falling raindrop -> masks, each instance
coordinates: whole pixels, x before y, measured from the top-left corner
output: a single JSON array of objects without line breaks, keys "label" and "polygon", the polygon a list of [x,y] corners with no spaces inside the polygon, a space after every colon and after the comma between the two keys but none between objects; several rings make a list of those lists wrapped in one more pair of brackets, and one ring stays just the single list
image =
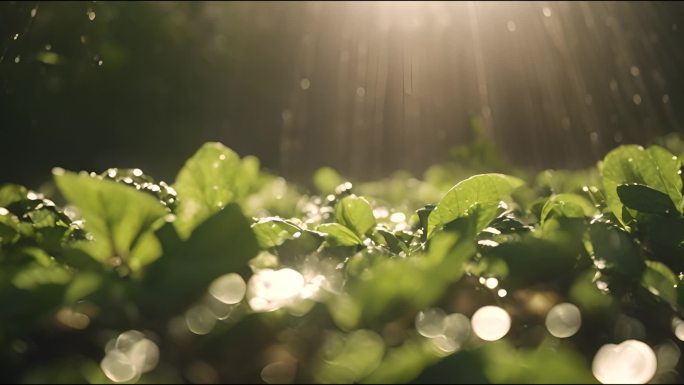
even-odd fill
[{"label": "falling raindrop", "polygon": [[508,290],[503,289],[499,289],[497,293],[498,296],[502,298],[506,296],[508,294],[507,291]]},{"label": "falling raindrop", "polygon": [[473,316],[471,322],[473,332],[480,338],[487,341],[495,341],[504,337],[510,329],[511,325],[511,319],[508,313],[502,308],[495,306],[486,306],[477,310]]},{"label": "falling raindrop", "polygon": [[37,14],[37,8],[32,8],[30,12],[30,15],[33,19]]},{"label": "falling raindrop", "polygon": [[550,8],[548,7],[543,7],[542,11],[544,16],[549,17],[552,15],[552,12]]},{"label": "falling raindrop", "polygon": [[668,94],[664,94],[662,97],[662,103],[664,104],[668,104],[670,99],[669,95]]},{"label": "falling raindrop", "polygon": [[13,35],[13,40],[16,40],[14,41],[18,40],[18,39],[20,35],[21,34],[17,33]]},{"label": "falling raindrop", "polygon": [[515,32],[517,28],[515,22],[511,20],[507,22],[507,29],[511,32]]},{"label": "falling raindrop", "polygon": [[366,92],[365,88],[361,87],[358,87],[356,91],[357,96],[362,98],[363,97],[365,96]]},{"label": "falling raindrop", "polygon": [[634,94],[632,98],[633,101],[635,105],[640,105],[642,101],[642,99],[640,95],[638,94]]},{"label": "falling raindrop", "polygon": [[88,9],[86,15],[87,13],[87,16],[90,21],[94,21],[96,17],[96,13],[91,9]]},{"label": "falling raindrop", "polygon": [[630,69],[630,74],[631,72],[632,76],[636,77],[640,75],[640,71],[639,67],[635,66],[632,66]]},{"label": "falling raindrop", "polygon": [[17,55],[14,59],[14,63],[18,64],[19,62],[20,64],[21,59],[20,55]]},{"label": "falling raindrop", "polygon": [[311,84],[309,79],[307,78],[303,78],[300,82],[300,86],[302,90],[307,90],[310,88],[310,84]]}]

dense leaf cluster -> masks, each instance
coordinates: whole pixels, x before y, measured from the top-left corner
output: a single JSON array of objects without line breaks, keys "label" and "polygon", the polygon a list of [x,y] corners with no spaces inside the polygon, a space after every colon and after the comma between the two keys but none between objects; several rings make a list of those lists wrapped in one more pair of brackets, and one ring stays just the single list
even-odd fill
[{"label": "dense leaf cluster", "polygon": [[[208,143],[186,162],[172,186],[156,181],[139,170],[108,170],[101,174],[53,170],[59,206],[40,194],[12,184],[0,186],[0,362],[2,380],[99,382],[117,379],[110,366],[117,362],[106,342],[116,339],[117,353],[125,330],[139,330],[159,351],[159,362],[131,365],[140,372],[125,381],[200,382],[255,381],[342,382],[479,381],[498,382],[595,381],[589,366],[599,346],[633,337],[655,343],[675,339],[670,324],[680,318],[684,304],[684,205],[680,159],[662,147],[623,146],[610,152],[596,169],[581,171],[545,171],[536,175],[480,174],[464,178],[463,171],[448,165],[433,167],[422,181],[402,174],[381,182],[352,184],[327,167],[314,174],[312,195],[260,169],[257,158],[242,157],[219,143]],[[505,340],[488,344],[474,336],[448,352],[417,332],[414,319],[419,311],[438,308],[471,316],[479,307],[494,304],[508,310],[514,325]],[[577,335],[561,342],[543,329],[547,310],[561,302],[572,302],[582,310],[583,326]],[[222,282],[248,282],[239,294],[218,294]]]}]

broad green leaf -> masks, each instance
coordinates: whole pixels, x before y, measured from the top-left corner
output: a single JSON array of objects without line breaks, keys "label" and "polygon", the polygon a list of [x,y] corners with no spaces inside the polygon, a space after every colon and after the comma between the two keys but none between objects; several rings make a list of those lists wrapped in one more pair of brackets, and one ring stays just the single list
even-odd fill
[{"label": "broad green leaf", "polygon": [[13,278],[12,282],[15,287],[26,290],[33,290],[44,285],[65,285],[71,280],[72,274],[66,269],[58,264],[54,263],[49,266],[44,266],[37,263],[33,263],[16,274]]},{"label": "broad green leaf", "polygon": [[595,222],[590,225],[590,236],[594,257],[601,269],[610,273],[614,273],[632,279],[639,279],[645,268],[644,260],[638,247],[631,238],[628,233],[614,226],[600,222]]},{"label": "broad green leaf", "polygon": [[407,383],[415,379],[426,367],[439,361],[441,357],[438,356],[430,346],[431,342],[425,339],[419,339],[415,338],[408,340],[398,347],[389,350],[379,367],[370,375],[362,380],[361,383],[368,384],[390,384]]},{"label": "broad green leaf", "polygon": [[321,194],[331,194],[335,193],[336,187],[345,182],[345,181],[333,168],[327,167],[321,167],[314,173],[313,178],[313,184],[317,191]]},{"label": "broad green leaf", "polygon": [[465,262],[469,260],[476,251],[474,239],[475,223],[474,218],[462,218],[449,224],[448,228],[431,238],[427,252],[423,255],[414,255],[404,258],[378,258],[373,265],[365,268],[360,276],[347,282],[347,295],[334,298],[328,304],[330,312],[338,326],[344,329],[353,329],[363,321],[373,325],[391,320],[407,312],[419,310],[431,305],[441,297],[448,286],[462,277],[465,271]]},{"label": "broad green leaf", "polygon": [[397,238],[393,233],[385,229],[379,228],[376,231],[381,235],[388,247],[393,253],[397,254],[401,252],[408,253],[409,250],[405,243]]},{"label": "broad green leaf", "polygon": [[18,218],[10,213],[6,210],[4,208],[0,208],[0,244],[8,244],[16,242],[20,236],[20,232],[19,228],[20,224]]},{"label": "broad green leaf", "polygon": [[610,152],[604,159],[601,166],[601,173],[608,207],[624,226],[628,224],[623,212],[623,204],[617,192],[618,185],[634,183],[644,185],[668,195],[675,206],[681,211],[682,197],[682,181],[679,172],[682,164],[678,158],[659,146],[652,146],[646,149],[640,146],[632,145],[628,146],[622,146]]},{"label": "broad green leaf", "polygon": [[302,229],[295,225],[281,218],[263,218],[253,225],[252,224],[252,229],[260,246],[265,249],[276,247],[282,245],[287,240],[295,238],[297,233],[302,234]]},{"label": "broad green leaf", "polygon": [[231,203],[223,210],[215,214],[199,225],[187,240],[183,240],[174,235],[172,226],[164,226],[159,232],[159,238],[163,240],[164,255],[148,267],[140,293],[143,297],[145,308],[152,314],[158,313],[171,314],[185,310],[206,291],[210,283],[215,279],[224,274],[247,268],[247,262],[259,252],[259,245],[247,219],[237,204]]},{"label": "broad green leaf", "polygon": [[25,199],[28,192],[26,188],[20,185],[12,184],[5,184],[0,186],[0,207],[6,207],[15,202]]},{"label": "broad green leaf", "polygon": [[238,182],[235,186],[238,199],[241,199],[249,194],[258,181],[260,168],[260,162],[258,158],[254,156],[244,156],[241,161],[236,179]]},{"label": "broad green leaf", "polygon": [[574,194],[564,193],[552,196],[544,205],[541,214],[541,221],[542,223],[554,212],[562,216],[570,218],[577,218],[590,217],[596,213],[596,208],[587,200],[581,196]]},{"label": "broad green leaf", "polygon": [[659,262],[653,261],[646,261],[646,269],[641,279],[641,284],[653,294],[662,298],[673,305],[677,305],[677,288],[678,280],[674,273],[665,265]]},{"label": "broad green leaf", "polygon": [[676,212],[677,209],[668,195],[655,189],[651,188],[647,186],[634,183],[635,184],[624,184],[618,185],[616,190],[621,202],[627,207],[638,211],[646,213],[667,215]]},{"label": "broad green leaf", "polygon": [[318,226],[317,231],[327,234],[326,242],[331,246],[353,246],[361,244],[362,240],[353,232],[348,228],[338,223],[329,223],[327,224],[322,224]]},{"label": "broad green leaf", "polygon": [[148,262],[159,256],[159,247],[151,233],[154,224],[168,212],[160,202],[149,195],[118,183],[91,177],[85,174],[78,174],[56,170],[54,178],[57,185],[64,197],[78,208],[86,222],[85,227],[92,234],[94,241],[82,243],[83,249],[100,261],[106,261],[114,257],[120,258],[132,268],[140,267],[144,262]]},{"label": "broad green leaf", "polygon": [[354,195],[350,195],[340,200],[336,205],[335,215],[338,222],[352,230],[360,237],[362,237],[370,231],[376,224],[375,218],[371,206],[365,199]]},{"label": "broad green leaf", "polygon": [[[474,204],[479,204],[481,208],[496,208],[501,200],[510,195],[512,191],[521,186],[524,182],[518,178],[501,174],[483,174],[473,176],[460,182],[447,192],[436,207],[430,214],[428,221],[428,235],[429,237],[435,228],[442,226],[458,218],[463,217],[469,214],[469,210]],[[487,226],[488,222],[495,218],[491,216],[492,210],[483,210],[478,217],[477,231]]]},{"label": "broad green leaf", "polygon": [[65,304],[73,304],[85,298],[100,288],[102,284],[102,277],[98,274],[90,272],[84,272],[75,276],[74,278],[66,290],[64,297]]},{"label": "broad green leaf", "polygon": [[237,187],[243,182],[239,179],[251,166],[242,166],[239,156],[235,152],[219,143],[213,142],[204,144],[185,164],[177,176],[174,187],[178,195],[177,218],[175,224],[182,238],[188,238],[193,229],[213,214],[223,209],[228,204],[241,198],[239,194],[244,191],[242,187]]},{"label": "broad green leaf", "polygon": [[355,383],[367,376],[379,366],[385,351],[385,345],[383,339],[377,334],[369,330],[358,330],[346,335],[338,333],[330,333],[327,337],[318,356],[313,363],[313,377],[317,383]]}]

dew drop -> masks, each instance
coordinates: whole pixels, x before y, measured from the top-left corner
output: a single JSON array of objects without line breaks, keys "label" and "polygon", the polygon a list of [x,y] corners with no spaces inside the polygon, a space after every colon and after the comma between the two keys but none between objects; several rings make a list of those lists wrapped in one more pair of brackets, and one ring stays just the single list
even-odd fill
[{"label": "dew drop", "polygon": [[103,372],[111,381],[117,382],[127,382],[132,380],[137,377],[138,374],[134,365],[129,360],[127,355],[117,350],[113,350],[105,355],[104,359],[101,361],[100,366]]},{"label": "dew drop", "polygon": [[212,331],[216,323],[216,319],[211,311],[205,306],[200,305],[192,308],[186,312],[185,317],[186,325],[192,333],[200,335],[206,335]]},{"label": "dew drop", "polygon": [[510,329],[511,325],[511,319],[508,313],[502,308],[495,306],[486,306],[477,310],[473,316],[471,321],[473,332],[480,338],[487,341],[495,341],[504,337]]},{"label": "dew drop", "polygon": [[466,341],[470,333],[470,321],[465,315],[457,313],[449,315],[445,317],[443,321],[444,327],[443,335],[447,338],[455,342],[459,345]]},{"label": "dew drop", "polygon": [[558,338],[567,338],[573,336],[580,329],[581,323],[581,314],[578,307],[569,303],[561,303],[552,308],[547,315],[545,323],[548,330],[552,335]]},{"label": "dew drop", "polygon": [[209,288],[209,293],[215,298],[225,304],[235,304],[240,302],[245,296],[247,285],[241,276],[235,273],[231,273],[222,276],[213,281],[213,282]]},{"label": "dew drop", "polygon": [[445,330],[445,326],[444,322],[446,315],[443,310],[437,308],[433,308],[417,313],[415,320],[415,326],[418,333],[427,338],[434,338],[443,334]]},{"label": "dew drop", "polygon": [[487,278],[485,282],[485,286],[490,289],[494,289],[498,286],[499,282],[497,278],[491,277],[489,278]]},{"label": "dew drop", "polygon": [[617,383],[644,384],[651,380],[656,373],[657,365],[657,359],[655,353],[648,345],[643,342],[631,339],[633,340],[627,340],[618,345],[608,344],[601,347],[594,357],[592,365],[592,371],[594,375],[601,383],[608,384]]}]

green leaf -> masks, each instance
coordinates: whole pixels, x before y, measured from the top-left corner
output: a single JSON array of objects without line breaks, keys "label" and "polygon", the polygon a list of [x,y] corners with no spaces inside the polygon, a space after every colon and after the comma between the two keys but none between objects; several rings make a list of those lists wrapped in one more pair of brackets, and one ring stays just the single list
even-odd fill
[{"label": "green leaf", "polygon": [[575,194],[565,193],[552,196],[544,205],[541,214],[541,223],[545,222],[549,215],[553,213],[569,218],[581,218],[593,216],[596,212],[596,208],[587,200],[581,196]]},{"label": "green leaf", "polygon": [[501,200],[508,196],[517,188],[525,183],[521,180],[511,176],[500,174],[484,174],[473,176],[460,182],[447,192],[436,207],[430,214],[428,221],[428,236],[430,236],[435,228],[442,226],[458,218],[469,215],[469,208],[478,203],[482,209],[478,215],[477,228],[478,232],[484,228],[496,215],[495,211],[493,217],[491,207],[496,208]]},{"label": "green leaf", "polygon": [[155,239],[151,234],[154,224],[168,212],[160,202],[149,195],[118,183],[91,177],[85,174],[78,174],[56,170],[54,176],[56,184],[65,198],[77,207],[85,220],[85,229],[92,234],[94,241],[81,244],[83,249],[100,261],[106,261],[113,257],[119,257],[135,270],[146,262],[158,257],[160,251]]},{"label": "green leaf", "polygon": [[631,238],[628,233],[614,226],[600,222],[595,222],[590,225],[590,238],[595,260],[609,273],[615,273],[624,277],[635,279],[639,279],[645,268],[644,260],[638,247]]},{"label": "green leaf", "polygon": [[10,213],[4,208],[0,208],[0,244],[10,244],[16,242],[20,236],[20,232],[19,228],[20,224],[18,218],[14,215]]},{"label": "green leaf", "polygon": [[366,234],[377,224],[370,204],[363,198],[351,195],[340,200],[336,205],[335,215],[338,222],[352,230],[360,237],[362,237]]},{"label": "green leaf", "polygon": [[380,366],[361,382],[365,384],[390,384],[407,383],[415,379],[428,366],[437,362],[440,358],[430,346],[431,342],[425,339],[421,340],[417,339],[409,339],[400,346],[389,350]]},{"label": "green leaf", "polygon": [[431,305],[441,297],[449,285],[461,278],[465,271],[465,262],[469,260],[476,251],[475,243],[473,239],[475,227],[475,218],[462,218],[449,224],[445,231],[439,232],[431,239],[426,253],[402,258],[378,258],[355,279],[347,282],[347,296],[337,296],[327,305],[333,318],[341,329],[351,329],[357,326],[363,321],[372,325],[388,321],[408,312],[419,310]]},{"label": "green leaf", "polygon": [[263,218],[253,225],[252,224],[252,229],[260,246],[265,249],[276,247],[282,245],[287,240],[294,239],[298,232],[301,236],[302,229],[290,222],[280,218]]},{"label": "green leaf", "polygon": [[245,156],[241,161],[236,179],[238,182],[235,186],[238,199],[242,199],[249,194],[258,181],[260,168],[260,162],[258,158],[254,156]]},{"label": "green leaf", "polygon": [[235,152],[219,143],[212,142],[205,144],[187,161],[177,176],[174,186],[178,196],[177,219],[175,223],[178,231],[182,238],[188,238],[193,229],[213,214],[223,209],[228,204],[241,198],[240,194],[245,190],[239,186],[242,178],[251,166],[242,166],[239,156]]},{"label": "green leaf", "polygon": [[675,206],[681,211],[682,197],[682,181],[679,173],[681,166],[680,160],[663,148],[658,146],[652,146],[646,149],[640,146],[632,145],[628,146],[622,146],[610,152],[604,159],[601,166],[601,172],[608,207],[623,225],[629,224],[623,213],[623,204],[617,191],[618,185],[634,183],[647,186],[668,195]]},{"label": "green leaf", "polygon": [[26,188],[20,185],[12,184],[5,184],[0,186],[0,207],[6,207],[15,202],[25,199],[28,192]]},{"label": "green leaf", "polygon": [[334,194],[337,186],[338,186],[346,181],[332,168],[328,167],[321,167],[314,173],[313,178],[313,183],[317,191],[321,194]]},{"label": "green leaf", "polygon": [[391,232],[385,229],[379,228],[376,231],[380,234],[386,243],[388,247],[393,253],[397,254],[401,252],[408,253],[409,250],[405,243],[398,238]]},{"label": "green leaf", "polygon": [[348,228],[338,223],[329,223],[327,224],[322,224],[318,226],[317,231],[327,234],[326,242],[331,246],[335,247],[338,246],[353,246],[361,244],[362,240],[353,232]]},{"label": "green leaf", "polygon": [[144,308],[152,314],[170,314],[183,311],[205,292],[212,281],[222,275],[246,268],[248,261],[258,253],[259,245],[247,219],[237,204],[231,203],[223,210],[215,214],[199,225],[187,240],[182,240],[173,234],[173,226],[163,226],[158,235],[163,241],[164,255],[148,267],[140,293],[143,298]]},{"label": "green leaf", "polygon": [[367,376],[379,366],[385,351],[385,345],[383,339],[377,334],[369,330],[358,330],[346,335],[338,333],[332,333],[328,335],[318,356],[314,361],[312,374],[317,383],[354,383]]},{"label": "green leaf", "polygon": [[85,298],[100,288],[102,284],[102,277],[98,274],[90,272],[84,272],[77,275],[72,281],[68,287],[64,295],[64,300],[65,304],[73,304]]},{"label": "green leaf", "polygon": [[627,207],[641,212],[655,214],[668,215],[678,211],[669,196],[657,190],[644,185],[634,184],[624,184],[618,185],[616,190],[621,202]]},{"label": "green leaf", "polygon": [[653,294],[662,298],[671,304],[676,305],[677,303],[677,288],[678,280],[674,273],[665,265],[656,261],[646,261],[646,269],[641,279],[641,284]]}]

